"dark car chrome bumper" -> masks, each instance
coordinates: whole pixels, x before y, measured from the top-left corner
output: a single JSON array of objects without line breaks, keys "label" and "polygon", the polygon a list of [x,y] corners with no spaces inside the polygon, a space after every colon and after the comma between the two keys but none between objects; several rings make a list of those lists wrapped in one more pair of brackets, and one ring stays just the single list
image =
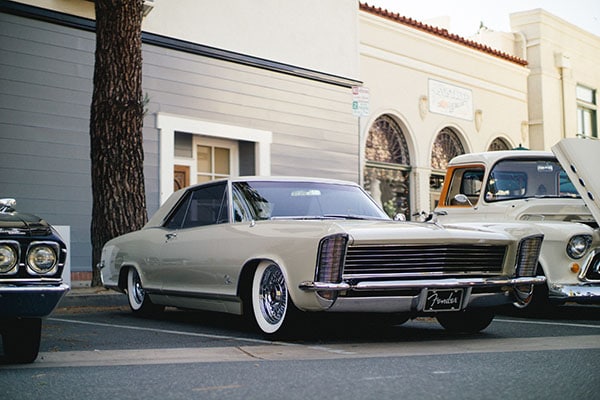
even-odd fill
[{"label": "dark car chrome bumper", "polygon": [[29,317],[44,317],[50,314],[58,304],[62,298],[70,289],[66,283],[59,284],[44,284],[14,285],[0,284],[0,318]]}]

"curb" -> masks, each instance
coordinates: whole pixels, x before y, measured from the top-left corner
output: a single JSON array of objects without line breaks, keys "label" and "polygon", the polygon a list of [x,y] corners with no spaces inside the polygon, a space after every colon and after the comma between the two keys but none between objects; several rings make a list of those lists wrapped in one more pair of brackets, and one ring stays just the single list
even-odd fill
[{"label": "curb", "polygon": [[83,307],[105,307],[128,306],[127,295],[115,291],[102,288],[89,288],[91,287],[80,288],[76,287],[71,289],[61,300],[56,308]]}]

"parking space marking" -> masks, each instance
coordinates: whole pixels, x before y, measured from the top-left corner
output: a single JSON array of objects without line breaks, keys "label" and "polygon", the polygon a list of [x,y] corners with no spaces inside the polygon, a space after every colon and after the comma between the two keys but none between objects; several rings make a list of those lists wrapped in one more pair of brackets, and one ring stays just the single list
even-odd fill
[{"label": "parking space marking", "polygon": [[292,345],[284,342],[273,342],[266,340],[251,338],[246,338],[234,336],[209,334],[192,332],[171,330],[127,325],[112,324],[97,322],[93,322],[69,319],[59,318],[52,317],[47,320],[53,321],[98,326],[102,326],[112,328],[117,328],[152,332],[187,336],[200,337],[211,339],[230,340],[235,340],[255,343],[260,344],[272,344],[274,343],[282,345]]},{"label": "parking space marking", "polygon": [[531,324],[546,325],[550,325],[570,327],[580,327],[585,328],[600,329],[600,325],[585,324],[573,323],[555,322],[547,321],[523,320],[513,320],[509,319],[495,318],[492,322],[503,322],[514,323]]}]

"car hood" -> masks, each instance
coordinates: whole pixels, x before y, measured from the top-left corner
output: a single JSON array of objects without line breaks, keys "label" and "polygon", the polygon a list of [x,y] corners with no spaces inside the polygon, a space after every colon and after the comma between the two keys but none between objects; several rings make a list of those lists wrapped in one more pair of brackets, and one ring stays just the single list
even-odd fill
[{"label": "car hood", "polygon": [[596,221],[600,224],[600,176],[597,171],[598,167],[598,157],[600,154],[600,140],[572,138],[562,140],[552,147],[553,152],[590,210]]},{"label": "car hood", "polygon": [[0,212],[0,235],[16,236],[31,235],[39,236],[40,235],[47,235],[51,233],[50,225],[44,220],[34,215],[15,212]]},{"label": "car hood", "polygon": [[[480,243],[484,241],[501,241],[512,240],[523,235],[524,228],[522,224],[512,227],[505,223],[501,230],[491,224],[470,223],[446,225],[442,226],[430,223],[379,221],[338,221],[334,223],[343,231],[349,234],[356,242],[367,243],[396,243],[400,242],[425,243],[462,243],[466,242],[473,243]],[[526,227],[527,234],[537,233]]]}]

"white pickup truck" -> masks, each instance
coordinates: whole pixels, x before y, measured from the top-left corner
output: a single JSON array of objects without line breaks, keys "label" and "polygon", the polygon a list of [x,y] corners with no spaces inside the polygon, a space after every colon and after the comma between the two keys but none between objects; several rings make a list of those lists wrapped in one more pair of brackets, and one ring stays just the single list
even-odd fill
[{"label": "white pickup truck", "polygon": [[562,304],[566,302],[589,303],[600,303],[600,140],[572,138],[562,140],[552,147],[552,152],[517,150],[465,154],[454,158],[449,164],[439,203],[435,210],[439,222],[445,225],[476,221],[484,222],[515,221],[536,225],[545,235],[539,260],[538,273],[546,276],[546,285],[538,285],[535,289],[530,308],[545,308],[551,304]]}]

